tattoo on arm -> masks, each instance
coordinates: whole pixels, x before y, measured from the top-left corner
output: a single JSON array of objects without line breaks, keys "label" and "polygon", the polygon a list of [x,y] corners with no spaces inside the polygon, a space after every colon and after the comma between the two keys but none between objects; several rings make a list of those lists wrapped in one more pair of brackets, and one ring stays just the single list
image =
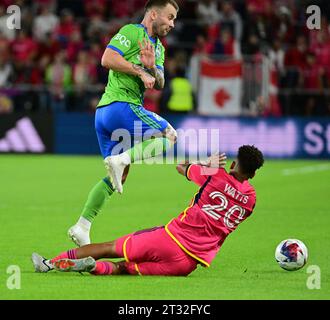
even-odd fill
[{"label": "tattoo on arm", "polygon": [[156,79],[155,85],[155,89],[159,90],[164,88],[165,83],[164,74],[163,70],[159,69],[156,67],[155,67],[151,69],[148,69],[149,73]]},{"label": "tattoo on arm", "polygon": [[133,69],[137,71],[139,75],[140,76],[142,72],[145,72],[144,68],[138,65],[132,63],[132,65]]}]

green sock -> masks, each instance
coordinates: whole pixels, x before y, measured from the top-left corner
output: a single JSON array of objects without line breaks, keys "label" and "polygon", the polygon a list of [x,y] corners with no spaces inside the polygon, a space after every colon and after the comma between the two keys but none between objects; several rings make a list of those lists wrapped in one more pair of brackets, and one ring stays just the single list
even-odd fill
[{"label": "green sock", "polygon": [[129,156],[130,156],[131,162],[147,159],[154,157],[157,155],[161,154],[173,145],[169,139],[162,137],[159,138],[155,138],[146,140],[133,146],[132,148],[126,151]]},{"label": "green sock", "polygon": [[97,183],[90,192],[89,194],[82,213],[81,216],[88,220],[88,221],[93,222],[94,219],[101,210],[106,200],[110,198],[114,191],[114,189],[108,177],[107,177]]}]

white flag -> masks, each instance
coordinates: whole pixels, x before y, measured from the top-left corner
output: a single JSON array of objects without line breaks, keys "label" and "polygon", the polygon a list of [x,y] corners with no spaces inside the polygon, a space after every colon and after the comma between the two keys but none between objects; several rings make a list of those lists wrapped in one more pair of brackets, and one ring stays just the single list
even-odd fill
[{"label": "white flag", "polygon": [[211,115],[241,115],[242,71],[242,64],[240,61],[222,62],[217,62],[201,61],[200,82],[200,86],[198,104],[198,110],[200,114]]}]

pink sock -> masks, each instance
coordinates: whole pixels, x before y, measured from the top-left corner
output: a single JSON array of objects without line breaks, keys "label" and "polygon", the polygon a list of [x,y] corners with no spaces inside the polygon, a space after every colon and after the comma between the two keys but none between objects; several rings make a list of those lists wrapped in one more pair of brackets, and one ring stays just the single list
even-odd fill
[{"label": "pink sock", "polygon": [[76,253],[77,249],[71,249],[73,250],[69,250],[65,252],[64,252],[52,259],[51,258],[51,263],[53,263],[57,261],[57,260],[64,259],[77,259]]},{"label": "pink sock", "polygon": [[97,275],[111,275],[113,270],[113,265],[111,262],[101,261],[97,261],[96,264],[96,266],[92,274]]}]

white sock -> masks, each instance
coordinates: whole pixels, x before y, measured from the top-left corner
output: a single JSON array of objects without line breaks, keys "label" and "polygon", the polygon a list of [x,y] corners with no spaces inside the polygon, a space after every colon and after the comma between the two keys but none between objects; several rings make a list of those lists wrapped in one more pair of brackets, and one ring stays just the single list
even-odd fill
[{"label": "white sock", "polygon": [[77,224],[81,226],[83,229],[87,229],[88,233],[90,230],[91,226],[91,222],[85,218],[81,216],[78,221]]}]

